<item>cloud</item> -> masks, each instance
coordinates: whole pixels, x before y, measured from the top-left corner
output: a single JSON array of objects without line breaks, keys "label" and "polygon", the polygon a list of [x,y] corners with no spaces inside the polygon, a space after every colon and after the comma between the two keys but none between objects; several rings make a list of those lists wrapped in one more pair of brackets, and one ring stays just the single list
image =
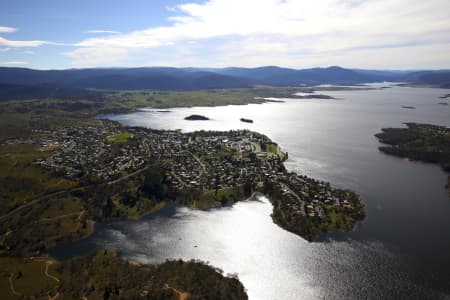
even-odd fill
[{"label": "cloud", "polygon": [[14,40],[10,40],[0,37],[0,46],[13,47],[11,48],[22,47],[36,47],[41,46],[47,44],[52,44],[52,43],[44,41],[37,40],[23,41]]},{"label": "cloud", "polygon": [[[11,48],[30,47],[37,47],[48,44],[58,45],[57,43],[47,42],[48,41],[34,40],[11,40],[0,37],[0,46],[4,46],[6,48],[0,48],[0,52],[5,52],[11,50]],[[0,26],[0,33],[11,33],[17,31],[17,28]],[[23,52],[27,54],[27,51]],[[28,51],[28,53],[30,52],[32,51]]]},{"label": "cloud", "polygon": [[[67,54],[75,66],[93,66],[97,59],[102,66],[115,65],[119,62],[134,63],[144,59],[151,64],[146,53],[154,53],[156,49],[165,49],[167,60],[160,56],[154,61],[160,63],[165,61],[169,64],[188,62],[198,66],[237,65],[265,65],[274,64],[294,67],[334,65],[339,63],[330,61],[331,56],[343,62],[353,62],[352,57],[356,53],[376,53],[376,49],[382,49],[381,54],[398,58],[399,51],[407,51],[415,59],[410,61],[411,68],[425,65],[431,59],[419,56],[424,53],[424,46],[428,46],[426,53],[433,56],[433,49],[440,49],[442,45],[450,43],[450,11],[448,7],[448,0],[378,0],[374,1],[328,0],[305,1],[291,0],[211,0],[204,3],[185,3],[169,9],[173,15],[169,18],[171,25],[144,29],[126,33],[85,39],[75,44],[77,48]],[[387,57],[372,56],[370,61],[360,60],[361,66],[383,64]],[[447,56],[440,54],[442,67],[450,67],[450,51]],[[193,42],[197,46],[187,51],[177,51]],[[396,64],[394,60],[390,60],[393,67],[406,65],[403,58],[402,63]],[[108,57],[102,57],[102,53],[108,53]],[[177,57],[172,56],[172,52],[178,53]],[[133,54],[142,56],[133,58]]]},{"label": "cloud", "polygon": [[29,62],[21,61],[0,61],[0,65],[6,66],[10,66],[27,65],[28,63]]},{"label": "cloud", "polygon": [[[72,64],[76,66],[88,67],[109,66],[119,66],[127,64],[127,60],[131,52],[123,48],[93,47],[88,48],[79,48],[73,51],[64,53],[67,56],[73,59]],[[112,62],[111,57],[115,57]]]},{"label": "cloud", "polygon": [[122,33],[118,31],[106,30],[90,30],[86,31],[86,33],[93,34],[118,34]]},{"label": "cloud", "polygon": [[0,33],[11,33],[17,31],[17,29],[12,27],[10,27],[0,26]]},{"label": "cloud", "polygon": [[30,50],[23,51],[24,54],[28,54],[31,55],[36,54],[34,52]]}]

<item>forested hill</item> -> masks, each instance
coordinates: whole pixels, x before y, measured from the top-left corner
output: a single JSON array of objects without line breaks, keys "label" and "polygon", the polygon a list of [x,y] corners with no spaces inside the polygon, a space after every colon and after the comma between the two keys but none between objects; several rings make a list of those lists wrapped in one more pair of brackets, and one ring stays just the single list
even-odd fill
[{"label": "forested hill", "polygon": [[66,86],[76,88],[92,88],[116,90],[126,90],[147,89],[170,90],[209,89],[217,88],[246,87],[250,85],[249,81],[212,72],[202,71],[187,71],[183,69],[169,68],[144,68],[122,69],[81,69],[59,70],[38,70],[19,68],[0,68],[0,84],[9,84],[32,85],[48,83]]},{"label": "forested hill", "polygon": [[36,99],[45,99],[49,98],[60,99],[74,99],[97,100],[102,99],[102,93],[90,90],[63,86],[52,83],[30,84],[0,84],[0,101],[13,100]]},{"label": "forested hill", "polygon": [[38,70],[22,68],[12,68],[0,67],[0,84],[6,85],[20,85],[27,86],[31,85],[37,88],[50,87],[43,84],[76,89],[92,88],[114,90],[133,90],[144,89],[167,90],[188,90],[249,87],[255,85],[293,86],[304,85],[335,84],[346,85],[386,81],[397,81],[420,84],[431,84],[450,88],[450,71],[392,72],[388,71],[355,70],[338,67],[302,69],[301,70],[268,66],[269,67],[249,68],[181,68],[159,67],[133,68],[105,68],[54,70]]}]

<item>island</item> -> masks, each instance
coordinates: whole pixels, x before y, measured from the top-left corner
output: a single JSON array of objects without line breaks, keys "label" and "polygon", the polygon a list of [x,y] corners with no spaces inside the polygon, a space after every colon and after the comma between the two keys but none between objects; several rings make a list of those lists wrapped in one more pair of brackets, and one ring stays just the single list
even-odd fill
[{"label": "island", "polygon": [[416,109],[416,107],[412,106],[402,106],[402,108],[409,109]]},{"label": "island", "polygon": [[253,123],[253,120],[245,118],[241,118],[240,121],[243,122],[249,123]]},{"label": "island", "polygon": [[[403,157],[414,160],[435,163],[439,164],[445,172],[450,172],[450,128],[436,125],[412,123],[406,123],[407,128],[383,128],[381,133],[374,135],[383,143],[390,146],[379,146],[379,150],[387,154]],[[450,196],[450,174],[448,178],[449,183],[447,186]]]},{"label": "island", "polygon": [[320,94],[312,94],[308,95],[295,95],[293,96],[297,99],[324,99],[333,100],[337,100],[337,98],[328,95]]},{"label": "island", "polygon": [[202,115],[198,115],[195,114],[188,116],[183,119],[187,120],[209,120],[209,118]]}]

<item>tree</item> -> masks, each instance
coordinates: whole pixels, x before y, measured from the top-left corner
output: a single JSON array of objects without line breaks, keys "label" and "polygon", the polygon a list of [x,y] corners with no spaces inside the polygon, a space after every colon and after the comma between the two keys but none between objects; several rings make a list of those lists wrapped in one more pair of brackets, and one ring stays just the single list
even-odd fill
[{"label": "tree", "polygon": [[149,168],[145,173],[144,178],[144,182],[142,188],[143,193],[148,196],[152,196],[158,199],[162,199],[164,196],[164,186],[163,188],[164,177],[165,177],[161,169],[155,168]]}]

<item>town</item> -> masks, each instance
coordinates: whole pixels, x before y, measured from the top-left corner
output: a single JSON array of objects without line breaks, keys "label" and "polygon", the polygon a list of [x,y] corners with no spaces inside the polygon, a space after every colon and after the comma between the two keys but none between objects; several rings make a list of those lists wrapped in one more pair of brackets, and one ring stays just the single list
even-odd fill
[{"label": "town", "polygon": [[287,153],[282,152],[279,146],[263,135],[246,130],[240,130],[224,132],[204,131],[189,133],[183,133],[179,131],[160,131],[137,127],[123,127],[111,121],[100,121],[99,125],[60,126],[47,130],[36,130],[33,142],[40,145],[41,151],[51,153],[45,158],[36,160],[35,164],[78,182],[80,186],[112,182],[135,175],[158,163],[165,166],[162,171],[172,191],[194,190],[215,195],[219,192],[245,186],[253,192],[260,192],[268,196],[274,206],[273,220],[284,228],[301,235],[309,240],[313,240],[323,232],[339,229],[349,230],[365,216],[364,207],[359,196],[350,191],[333,188],[330,184],[312,179],[286,170],[283,163],[287,158]]}]

